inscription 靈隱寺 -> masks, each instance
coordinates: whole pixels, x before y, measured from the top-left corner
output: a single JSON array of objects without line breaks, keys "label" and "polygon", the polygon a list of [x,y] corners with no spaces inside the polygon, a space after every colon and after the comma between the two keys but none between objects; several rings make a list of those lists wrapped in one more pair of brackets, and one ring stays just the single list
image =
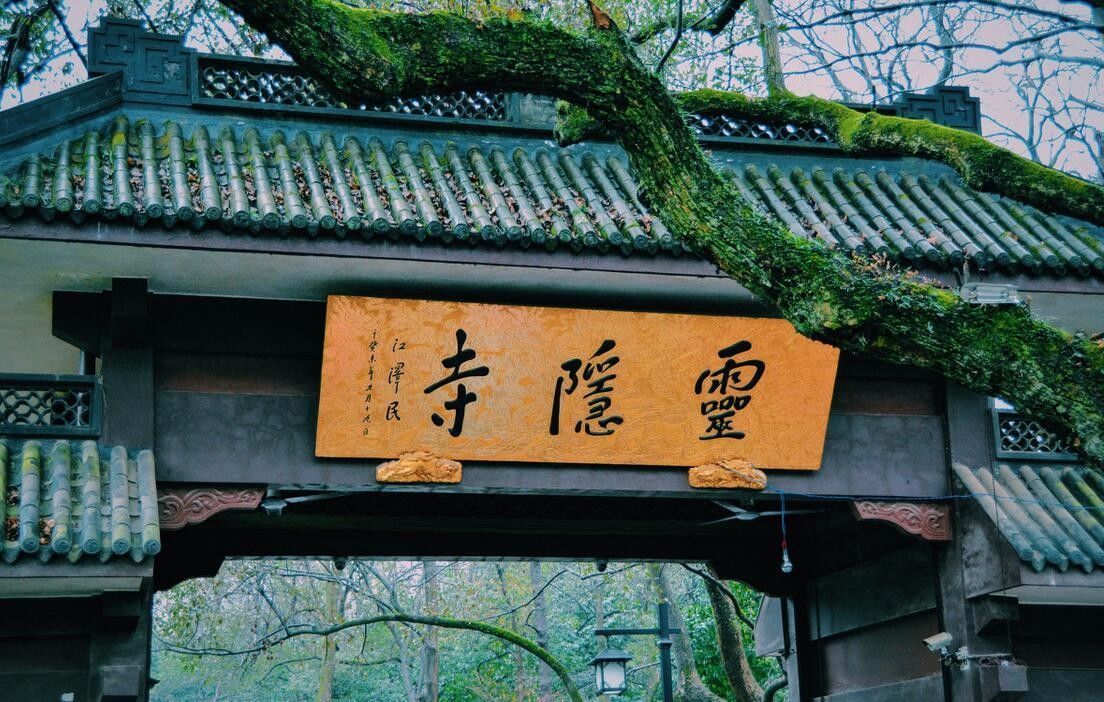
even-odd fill
[{"label": "inscription \u9748\u96b1\u5bfa", "polygon": [[819,467],[839,351],[799,336],[785,320],[530,307],[334,296],[328,303],[316,453],[324,457],[390,458],[416,450],[460,460],[472,460],[692,466],[738,457],[758,467],[814,470]]}]

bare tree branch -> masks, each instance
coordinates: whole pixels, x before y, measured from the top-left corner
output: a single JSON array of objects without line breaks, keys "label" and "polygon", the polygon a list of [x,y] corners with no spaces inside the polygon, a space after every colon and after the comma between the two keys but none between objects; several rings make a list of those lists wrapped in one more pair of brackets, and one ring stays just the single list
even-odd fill
[{"label": "bare tree branch", "polygon": [[[735,17],[745,0],[721,0],[717,5],[711,8],[694,20],[683,23],[686,31],[700,31],[716,36],[726,29]],[[644,43],[665,31],[676,28],[678,22],[678,14],[665,17],[649,24],[632,34],[630,38],[635,43],[639,44]]]},{"label": "bare tree branch", "polygon": [[394,613],[354,619],[332,625],[306,626],[294,628],[277,640],[268,640],[256,646],[243,649],[229,649],[214,647],[194,648],[179,646],[162,639],[164,649],[176,653],[188,655],[225,657],[230,656],[240,656],[264,651],[279,643],[301,636],[329,636],[348,629],[380,623],[395,622],[474,631],[494,637],[520,647],[533,655],[548,666],[556,673],[569,696],[573,702],[583,702],[583,698],[565,665],[554,656],[535,642],[512,631],[482,622],[435,616],[423,616],[400,613]]}]

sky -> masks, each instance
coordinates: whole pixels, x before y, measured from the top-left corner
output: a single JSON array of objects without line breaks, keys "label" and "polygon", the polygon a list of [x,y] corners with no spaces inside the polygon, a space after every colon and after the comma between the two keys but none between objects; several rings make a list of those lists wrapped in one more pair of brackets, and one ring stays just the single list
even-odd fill
[{"label": "sky", "polygon": [[[1099,149],[1095,161],[1091,152],[1097,134],[1104,132],[1104,33],[1066,29],[1038,41],[1025,43],[1043,21],[1037,16],[1007,18],[1008,12],[954,3],[946,5],[946,19],[959,40],[970,45],[957,50],[956,69],[948,84],[968,86],[981,100],[984,134],[1022,154],[1089,179],[1101,179]],[[838,98],[840,86],[854,92],[857,102],[891,102],[898,96],[884,85],[894,79],[915,90],[934,84],[939,68],[938,47],[908,44],[934,41],[930,8],[881,16],[871,15],[852,32],[839,21],[822,22],[840,7],[885,8],[888,0],[774,0],[779,23],[789,28],[782,33],[782,53],[787,75],[787,88],[796,93]],[[758,44],[749,35],[750,18],[743,17],[717,39],[686,38],[679,55],[700,55],[668,69],[672,83],[691,86],[706,82],[719,87],[730,87],[761,92],[761,87],[745,81],[760,59]],[[19,92],[10,88],[0,98],[1,109],[54,92],[87,79],[87,73],[61,32],[51,33],[60,50],[45,70]],[[216,2],[209,0],[188,36],[188,45],[202,51],[226,52],[240,38],[233,20],[215,16]],[[60,2],[66,10],[66,24],[71,35],[83,44],[88,30],[107,10],[106,0]],[[1040,0],[1031,6],[1091,22],[1090,8],[1078,2]],[[666,11],[674,0],[654,0],[626,6],[629,23]],[[11,12],[35,6],[37,2],[0,0],[0,18],[9,24]],[[1040,59],[1027,70],[1016,62],[1037,51],[1063,60]],[[890,80],[866,81],[862,72],[873,73],[878,65],[892,74]],[[148,1],[149,14],[160,22],[167,0]],[[707,0],[688,0],[688,17]],[[654,44],[661,51],[671,34],[659,37]],[[268,49],[266,55],[280,57],[280,51]],[[848,53],[862,56],[848,60]]]}]

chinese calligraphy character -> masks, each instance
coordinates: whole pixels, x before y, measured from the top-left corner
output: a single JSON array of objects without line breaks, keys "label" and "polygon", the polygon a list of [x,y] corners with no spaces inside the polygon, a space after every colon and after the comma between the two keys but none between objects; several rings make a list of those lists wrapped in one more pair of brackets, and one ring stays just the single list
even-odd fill
[{"label": "chinese calligraphy character", "polygon": [[700,412],[710,423],[698,440],[709,440],[722,438],[743,439],[746,434],[735,429],[732,418],[749,404],[752,398],[748,393],[758,384],[765,370],[765,364],[759,360],[745,360],[737,362],[734,357],[751,350],[752,344],[745,339],[722,349],[718,353],[718,358],[727,359],[720,369],[703,371],[695,384],[695,394],[715,396],[700,403]]},{"label": "chinese calligraphy character", "polygon": [[[374,382],[374,371],[376,359],[376,350],[378,346],[378,330],[373,329],[371,338],[368,344],[369,353],[368,378],[368,383],[363,387],[364,397],[363,401],[364,413],[362,424],[367,424],[371,422],[371,406],[373,398]],[[366,426],[363,430],[363,435],[368,435],[369,431]]]},{"label": "chinese calligraphy character", "polygon": [[[464,383],[458,382],[465,378],[489,376],[489,367],[479,366],[474,368],[462,369],[463,365],[474,360],[476,356],[475,350],[463,348],[468,336],[463,329],[456,329],[457,352],[441,361],[442,366],[450,371],[448,376],[426,387],[424,393],[428,394],[448,384],[456,382],[456,395],[454,399],[444,402],[444,408],[454,413],[452,424],[448,431],[451,436],[456,437],[461,434],[467,405],[477,400],[477,393],[468,391]],[[439,413],[433,413],[430,420],[439,427],[444,425],[445,420]]]},{"label": "chinese calligraphy character", "polygon": [[394,386],[394,392],[397,394],[399,390],[399,382],[404,374],[405,362],[399,361],[390,368],[388,375],[388,383]]},{"label": "chinese calligraphy character", "polygon": [[401,421],[398,411],[399,407],[399,403],[397,400],[389,403],[386,409],[385,420],[389,421],[393,420],[397,421]]},{"label": "chinese calligraphy character", "polygon": [[[399,394],[401,378],[405,375],[405,363],[400,360],[393,363],[388,372],[387,379],[388,384],[392,389],[392,393],[397,396]],[[385,421],[401,421],[399,414],[399,400],[395,399],[388,404],[385,415]],[[397,355],[397,352],[406,348],[405,342],[395,338],[392,345],[392,353]]]},{"label": "chinese calligraphy character", "polygon": [[[618,356],[608,355],[617,345],[613,340],[605,339],[585,365],[577,357],[561,363],[561,368],[566,374],[567,388],[563,374],[556,379],[549,431],[551,435],[559,435],[562,398],[573,394],[578,387],[580,368],[587,388],[583,398],[587,400],[588,412],[584,418],[576,422],[574,429],[576,433],[584,432],[592,436],[607,436],[613,434],[615,427],[623,423],[623,418],[616,415],[605,416],[612,406],[612,382],[618,375],[609,372],[620,360]],[[591,423],[597,424],[597,430]]]}]

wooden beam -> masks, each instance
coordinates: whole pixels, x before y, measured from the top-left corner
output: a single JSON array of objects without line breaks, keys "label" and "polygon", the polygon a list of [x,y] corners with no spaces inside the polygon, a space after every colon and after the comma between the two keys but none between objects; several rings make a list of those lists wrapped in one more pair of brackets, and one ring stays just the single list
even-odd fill
[{"label": "wooden beam", "polygon": [[153,448],[155,439],[153,351],[149,342],[149,305],[147,282],[143,279],[115,279],[113,283],[107,322],[100,347],[102,358],[101,368],[105,399],[103,443],[109,446],[122,445],[130,449]]}]

